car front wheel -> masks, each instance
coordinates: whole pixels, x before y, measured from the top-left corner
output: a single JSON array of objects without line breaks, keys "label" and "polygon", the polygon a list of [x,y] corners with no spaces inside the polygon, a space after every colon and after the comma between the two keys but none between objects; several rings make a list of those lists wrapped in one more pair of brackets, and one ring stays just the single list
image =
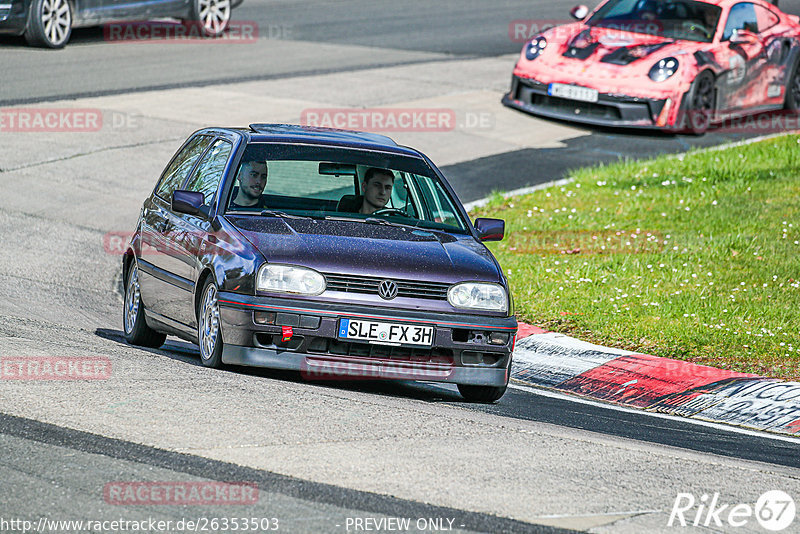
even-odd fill
[{"label": "car front wheel", "polygon": [[506,392],[508,384],[508,379],[511,374],[511,359],[509,359],[506,375],[507,379],[505,385],[501,386],[482,386],[458,384],[458,389],[461,395],[469,402],[490,403],[499,400]]},{"label": "car front wheel", "polygon": [[203,287],[198,308],[198,343],[201,355],[201,361],[204,366],[214,368],[221,368],[223,343],[220,327],[218,292],[216,285],[210,276]]},{"label": "car front wheel", "polygon": [[687,128],[689,132],[695,135],[700,135],[704,134],[710,125],[713,112],[715,83],[714,75],[707,70],[699,74],[692,85],[690,104],[687,109]]},{"label": "car front wheel", "polygon": [[70,38],[72,21],[71,7],[68,0],[33,0],[27,26],[23,36],[30,45],[57,49],[65,46]]},{"label": "car front wheel", "polygon": [[488,403],[493,402],[499,399],[505,394],[508,385],[500,386],[485,386],[465,385],[459,384],[458,389],[460,393],[467,401],[472,402]]},{"label": "car front wheel", "polygon": [[144,315],[144,306],[141,299],[137,265],[134,261],[125,286],[123,317],[124,337],[129,344],[157,348],[163,344],[167,336],[150,328],[146,323]]}]

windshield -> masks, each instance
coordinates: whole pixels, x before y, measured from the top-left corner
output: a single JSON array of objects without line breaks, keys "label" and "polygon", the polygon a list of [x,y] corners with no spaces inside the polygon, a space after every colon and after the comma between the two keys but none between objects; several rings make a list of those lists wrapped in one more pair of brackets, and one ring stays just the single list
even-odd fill
[{"label": "windshield", "polygon": [[706,3],[688,0],[611,0],[605,4],[587,21],[588,25],[638,33],[644,33],[669,38],[704,42],[712,42],[720,18],[721,8]]},{"label": "windshield", "polygon": [[264,146],[251,145],[245,152],[237,168],[226,204],[226,212],[232,214],[248,214],[258,216],[303,217],[344,219],[367,223],[396,224],[465,234],[467,226],[456,208],[455,203],[433,172],[420,172],[429,169],[416,160],[412,166],[401,158],[397,161],[384,156],[377,158],[371,153],[344,150],[308,151],[304,149],[276,151]]}]

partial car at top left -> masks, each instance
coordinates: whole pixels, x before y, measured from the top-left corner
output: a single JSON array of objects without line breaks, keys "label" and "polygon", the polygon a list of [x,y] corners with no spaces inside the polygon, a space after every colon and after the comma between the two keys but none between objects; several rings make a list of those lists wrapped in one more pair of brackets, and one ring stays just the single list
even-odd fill
[{"label": "partial car at top left", "polygon": [[157,18],[174,17],[194,25],[203,36],[212,37],[220,35],[227,29],[233,8],[240,4],[243,0],[149,0],[142,2],[107,0],[0,0],[0,35],[22,35],[30,45],[51,48],[63,48],[69,40],[73,28],[96,26],[111,22],[151,20]]}]

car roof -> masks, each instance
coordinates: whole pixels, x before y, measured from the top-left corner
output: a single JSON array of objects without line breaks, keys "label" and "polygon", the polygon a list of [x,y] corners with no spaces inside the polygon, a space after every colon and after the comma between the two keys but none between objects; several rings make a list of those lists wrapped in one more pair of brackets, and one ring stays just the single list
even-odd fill
[{"label": "car roof", "polygon": [[249,130],[242,128],[232,129],[246,136],[249,143],[272,142],[292,144],[308,144],[352,148],[378,151],[419,158],[423,157],[419,152],[411,148],[398,145],[394,140],[387,136],[368,132],[353,131],[289,124],[255,123],[249,126]]}]

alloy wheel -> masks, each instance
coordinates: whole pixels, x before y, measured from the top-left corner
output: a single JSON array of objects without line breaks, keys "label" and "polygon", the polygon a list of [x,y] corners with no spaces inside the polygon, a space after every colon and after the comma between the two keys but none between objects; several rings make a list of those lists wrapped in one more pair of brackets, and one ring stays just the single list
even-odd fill
[{"label": "alloy wheel", "polygon": [[71,25],[71,16],[70,7],[67,0],[43,0],[41,13],[40,15],[45,37],[54,45],[59,45],[68,38]]},{"label": "alloy wheel", "polygon": [[138,278],[138,267],[134,265],[129,276],[128,284],[125,294],[125,303],[124,326],[126,334],[130,334],[133,330],[140,305],[140,288]]},{"label": "alloy wheel", "polygon": [[231,8],[230,0],[198,0],[199,14],[199,21],[208,35],[215,36],[221,34],[227,27],[230,18]]},{"label": "alloy wheel", "polygon": [[213,355],[216,346],[219,333],[219,308],[217,298],[217,288],[211,283],[207,288],[203,300],[200,316],[200,343],[201,357],[205,360],[210,359]]}]

